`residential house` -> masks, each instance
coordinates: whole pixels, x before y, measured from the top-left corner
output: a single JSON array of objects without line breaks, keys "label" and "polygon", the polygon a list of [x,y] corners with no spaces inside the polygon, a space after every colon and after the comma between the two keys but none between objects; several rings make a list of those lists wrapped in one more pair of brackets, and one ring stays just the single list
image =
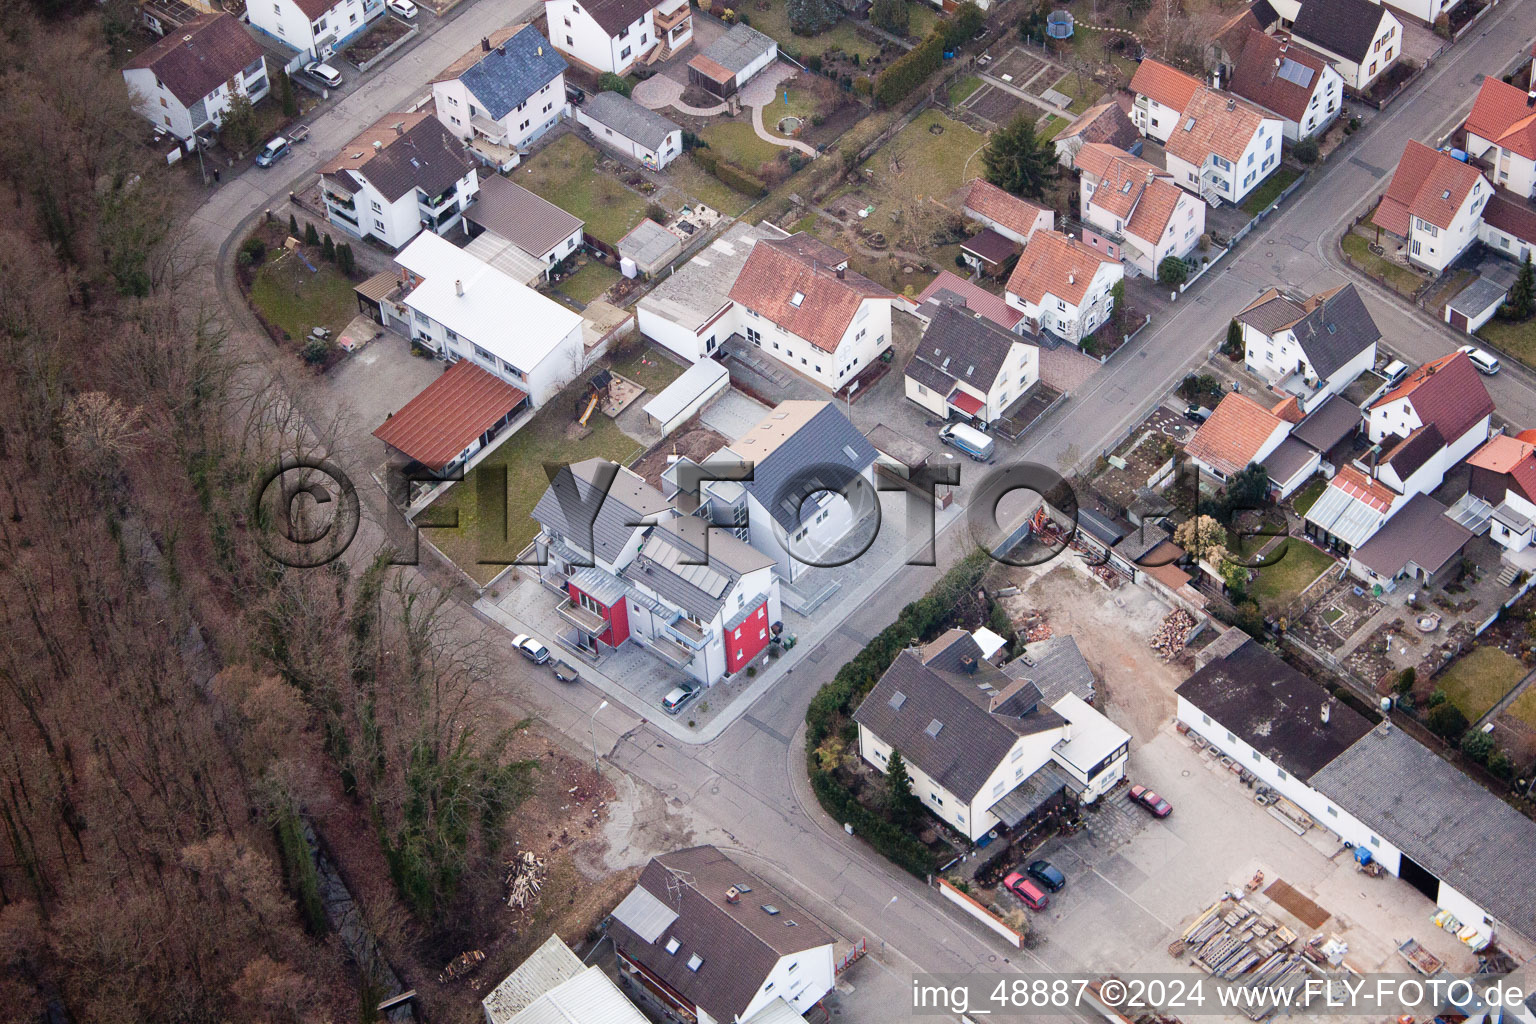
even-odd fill
[{"label": "residential house", "polygon": [[410,310],[413,341],[451,363],[465,358],[527,394],[533,407],[541,406],[584,368],[582,317],[436,235],[425,231],[394,259],[407,289],[401,301]]},{"label": "residential house", "polygon": [[1448,508],[1425,493],[1414,494],[1369,540],[1353,551],[1348,566],[1350,573],[1364,583],[1391,591],[1401,579],[1425,586],[1444,582],[1451,567],[1459,568],[1462,551],[1475,534],[1451,517]]},{"label": "residential house", "polygon": [[1292,428],[1290,437],[1319,454],[1319,470],[1329,477],[1352,458],[1353,440],[1358,433],[1363,422],[1363,413],[1359,406],[1342,395],[1335,395],[1319,403]]},{"label": "residential house", "polygon": [[373,431],[374,436],[410,461],[445,479],[492,445],[531,405],[529,394],[468,360],[459,360]]},{"label": "residential house", "polygon": [[254,104],[271,90],[263,50],[234,17],[223,13],[198,15],[130,58],[121,72],[138,111],[149,121],[186,142],[204,127],[219,128],[233,100],[241,95]]},{"label": "residential house", "polygon": [[1138,66],[1129,87],[1135,97],[1130,114],[1131,119],[1140,133],[1165,144],[1178,125],[1182,113],[1189,104],[1195,93],[1203,87],[1201,80],[1153,58],[1145,58]]},{"label": "residential house", "polygon": [[751,345],[833,392],[845,386],[890,346],[893,293],[847,267],[847,255],[807,234],[797,233],[785,239],[765,239],[754,245],[728,295],[736,307],[737,329]]},{"label": "residential house", "polygon": [[1264,0],[1263,6],[1255,4],[1254,9],[1266,31],[1276,24],[1288,29],[1293,39],[1316,51],[1334,65],[1348,88],[1361,93],[1366,92],[1402,52],[1402,25],[1387,6],[1367,0]]},{"label": "residential house", "polygon": [[1433,27],[1451,9],[1457,5],[1457,0],[1394,0],[1388,5],[1395,13],[1416,19],[1426,26]]},{"label": "residential house", "polygon": [[1186,455],[1197,470],[1223,484],[1232,476],[1254,463],[1264,466],[1269,473],[1271,487],[1281,499],[1288,496],[1317,470],[1319,456],[1289,437],[1293,425],[1246,394],[1230,393],[1223,397],[1207,420],[1201,424],[1185,446]]},{"label": "residential house", "polygon": [[485,1024],[547,1024],[579,1021],[606,1024],[647,1024],[647,1019],[598,965],[587,965],[554,933],[481,1000]]},{"label": "residential house", "polygon": [[566,62],[537,29],[527,24],[514,24],[492,34],[445,68],[431,83],[436,117],[482,161],[502,171],[516,167],[530,145],[561,120],[569,111],[564,82]]},{"label": "residential house", "polygon": [[990,322],[1006,330],[1032,337],[1023,311],[1008,304],[1004,299],[946,270],[941,270],[935,279],[916,299],[917,308],[914,312],[919,319],[925,319],[937,303],[958,305],[984,317]]},{"label": "residential house", "polygon": [[1177,186],[1171,174],[1107,144],[1091,143],[1081,146],[1075,161],[1079,170],[1080,207],[1084,228],[1082,241],[1114,258],[1123,261],[1141,275],[1156,279],[1161,262],[1170,257],[1187,258],[1198,245],[1205,229],[1206,202]]},{"label": "residential house", "polygon": [[778,45],[775,40],[743,23],[737,23],[688,62],[688,76],[691,83],[722,99],[735,94],[755,75],[778,58]]},{"label": "residential house", "polygon": [[639,62],[654,63],[685,47],[692,40],[693,26],[689,0],[544,0],[549,37],[556,47],[569,58],[596,73],[609,72],[622,76],[629,73]]},{"label": "residential house", "polygon": [[1054,212],[1047,208],[1013,195],[981,178],[970,181],[963,206],[965,216],[980,222],[1004,237],[1021,245],[1026,244],[1036,231],[1054,229]]},{"label": "residential house", "polygon": [[608,932],[615,948],[621,984],[644,998],[666,1017],[706,1024],[764,1024],[799,1018],[816,1008],[834,985],[834,935],[788,896],[710,845],[655,856],[642,871],[636,885],[614,910]]},{"label": "residential house", "polygon": [[1113,288],[1125,277],[1121,263],[1079,240],[1053,230],[1037,230],[1011,274],[1005,290],[1006,303],[1022,312],[1031,333],[1047,330],[1079,346],[1110,317],[1114,305]]},{"label": "residential house", "polygon": [[1536,96],[1493,76],[1484,76],[1475,102],[1464,124],[1466,152],[1499,188],[1506,189],[1525,200],[1536,194]]},{"label": "residential house", "polygon": [[956,304],[939,304],[905,369],[905,397],[927,410],[944,418],[963,420],[984,428],[1002,417],[1009,406],[1039,379],[1039,349],[1019,336]]},{"label": "residential house", "polygon": [[1294,298],[1274,288],[1267,289],[1235,317],[1243,335],[1245,368],[1266,381],[1277,394],[1295,396],[1301,414],[1309,414],[1333,396],[1339,394],[1362,373],[1374,366],[1380,333],[1353,283],[1305,298]]},{"label": "residential house", "polygon": [[1224,201],[1237,205],[1280,165],[1283,134],[1281,120],[1242,99],[1201,86],[1186,105],[1165,144],[1167,169],[1181,185],[1212,203]]},{"label": "residential house", "polygon": [[1344,80],[1326,60],[1284,37],[1272,36],[1251,27],[1245,31],[1227,89],[1236,95],[1281,118],[1284,138],[1291,143],[1321,135],[1334,121],[1342,108]]},{"label": "residential house", "polygon": [[1082,146],[1091,143],[1100,143],[1111,146],[1137,156],[1141,156],[1142,142],[1141,135],[1127,113],[1115,101],[1106,101],[1087,110],[1056,135],[1054,142],[1059,162],[1068,167],[1074,166],[1075,155]]},{"label": "residential house", "polygon": [[[1536,881],[1536,824],[1406,733],[1387,722],[1374,726],[1253,640],[1245,639],[1235,650],[1210,661],[1177,689],[1179,721],[1299,808],[1315,822],[1433,900],[1462,923],[1464,941],[1478,949],[1507,930],[1514,944],[1536,937],[1536,906],[1527,896]],[[1490,847],[1502,851],[1499,857],[1485,856]]]},{"label": "residential house", "polygon": [[[875,449],[832,402],[791,400],[780,403],[765,419],[710,458],[709,467],[750,465],[751,480],[706,480],[697,487],[698,514],[774,559],[779,577],[794,583],[807,569],[827,564],[834,551],[872,536],[870,518],[878,501],[874,488]],[[696,497],[681,491],[691,501]]]},{"label": "residential house", "polygon": [[1044,808],[1071,798],[1091,804],[1124,777],[1130,737],[1073,692],[1046,704],[1027,667],[1015,678],[985,661],[973,635],[954,628],[928,644],[901,651],[854,713],[862,758],[883,774],[898,751],[911,778],[913,793],[929,811],[974,842],[996,829],[1012,830]]},{"label": "residential house", "polygon": [[374,20],[385,13],[385,0],[255,0],[246,6],[247,19],[252,26],[273,37],[312,60],[327,59],[347,41],[361,32]]},{"label": "residential house", "polygon": [[784,240],[790,236],[766,221],[756,226],[739,221],[648,292],[637,305],[637,317],[640,333],[692,363],[711,356],[740,328],[739,318],[729,294],[756,243],[765,238]]},{"label": "residential house", "polygon": [[584,238],[584,222],[578,218],[501,175],[493,173],[482,180],[475,200],[463,213],[466,229],[472,237],[467,250],[523,283],[530,283],[547,277],[553,268],[576,253]]},{"label": "residential house", "polygon": [[1501,435],[1493,437],[1465,460],[1470,468],[1468,493],[1489,507],[1489,537],[1509,552],[1524,552],[1536,538],[1536,445],[1526,438],[1536,438],[1532,431],[1523,431],[1519,436]]},{"label": "residential house", "polygon": [[1526,201],[1505,190],[1496,189],[1482,209],[1477,230],[1478,238],[1496,252],[1516,262],[1521,262],[1536,249],[1536,213]]},{"label": "residential house", "polygon": [[1443,271],[1478,238],[1481,212],[1494,190],[1477,168],[1411,139],[1371,219],[1378,227],[1405,240],[1410,261],[1437,274]]},{"label": "residential house", "polygon": [[682,127],[618,92],[606,91],[591,97],[575,111],[577,121],[590,130],[595,140],[604,146],[653,170],[663,169],[682,152]]},{"label": "residential house", "polygon": [[427,112],[387,114],[350,142],[320,169],[323,199],[329,221],[353,237],[372,237],[395,249],[403,247],[422,230],[443,235],[459,224],[464,210],[478,193],[479,179],[474,164],[447,128]]},{"label": "residential house", "polygon": [[1447,445],[1444,469],[1461,461],[1488,438],[1491,414],[1494,406],[1480,375],[1464,353],[1454,352],[1423,365],[1413,371],[1394,388],[1372,402],[1367,411],[1367,428],[1370,441],[1379,445],[1391,436],[1406,437],[1423,426],[1434,425]]}]

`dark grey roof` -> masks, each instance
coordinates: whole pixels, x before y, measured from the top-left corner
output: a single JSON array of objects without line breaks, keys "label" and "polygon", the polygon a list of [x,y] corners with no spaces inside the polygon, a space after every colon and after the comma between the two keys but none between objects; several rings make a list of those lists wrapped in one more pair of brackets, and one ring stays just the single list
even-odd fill
[{"label": "dark grey roof", "polygon": [[[667,513],[672,509],[661,493],[635,474],[605,460],[595,458],[561,468],[534,508],[531,516],[547,530],[565,537],[571,546],[593,553],[598,559],[611,564],[619,557],[635,531],[648,520]],[[604,497],[601,484],[610,478],[611,482]]]},{"label": "dark grey roof", "polygon": [[871,444],[877,451],[898,461],[910,469],[922,467],[933,454],[934,450],[902,434],[886,424],[882,423],[869,430],[866,435]]},{"label": "dark grey roof", "polygon": [[560,242],[583,228],[582,220],[502,176],[492,174],[482,180],[477,198],[464,213],[465,219],[511,242],[528,254],[540,259]]},{"label": "dark grey roof", "polygon": [[199,14],[171,31],[127,62],[125,69],[150,69],[185,107],[193,107],[216,88],[226,83],[263,57],[262,49],[245,31],[237,18],[223,13]]},{"label": "dark grey roof", "polygon": [[721,530],[708,531],[708,524],[695,516],[676,518],[658,525],[648,534],[637,557],[622,571],[626,579],[655,592],[702,622],[709,622],[715,617],[743,573],[772,565],[773,560]]},{"label": "dark grey roof", "polygon": [[1450,308],[1469,317],[1475,317],[1494,305],[1503,302],[1509,291],[1507,287],[1489,277],[1482,276],[1475,279],[1448,302]]},{"label": "dark grey roof", "polygon": [[1261,28],[1266,29],[1278,20],[1278,14],[1267,0],[1256,0],[1249,9],[1258,21]]},{"label": "dark grey roof", "polygon": [[907,365],[904,371],[905,376],[919,384],[943,396],[947,396],[954,387],[956,379],[933,364],[914,356]]},{"label": "dark grey roof", "polygon": [[1114,547],[1115,554],[1133,562],[1142,557],[1163,542],[1171,538],[1169,531],[1155,522],[1144,522],[1141,526],[1132,528]]},{"label": "dark grey roof", "polygon": [[[701,846],[654,857],[642,872],[637,885],[678,916],[650,943],[615,917],[608,928],[617,948],[718,1021],[734,1021],[744,1012],[781,957],[831,944],[835,938],[814,918],[779,891],[711,846]],[[725,895],[733,886],[741,891],[738,903],[729,903]],[[666,947],[675,939],[679,946],[670,954]],[[695,971],[687,965],[697,956],[700,960]],[[764,905],[778,909],[775,915],[763,909]]]},{"label": "dark grey roof", "polygon": [[[1348,284],[1319,303],[1291,328],[1313,368],[1320,378],[1326,379],[1365,349],[1379,340],[1382,334],[1371,317],[1353,284]],[[1360,0],[1368,6],[1375,8],[1368,0]]]},{"label": "dark grey roof", "polygon": [[920,379],[911,372],[916,364],[923,364],[943,375],[963,381],[984,393],[990,392],[1006,362],[1014,344],[1020,341],[1018,337],[979,315],[954,305],[942,304],[933,310],[930,322],[916,348],[907,370],[908,375]]},{"label": "dark grey roof", "polygon": [[1536,934],[1536,824],[1402,731],[1394,729],[1383,735],[1379,728],[1367,734],[1312,777],[1309,784],[1440,879],[1530,940]]},{"label": "dark grey roof", "polygon": [[1289,436],[1307,445],[1320,453],[1325,453],[1358,430],[1363,418],[1360,408],[1339,394],[1329,398],[1292,429]]},{"label": "dark grey roof", "polygon": [[1301,303],[1273,289],[1274,293],[1268,299],[1240,312],[1235,318],[1240,322],[1253,327],[1267,335],[1272,335],[1288,327],[1300,319],[1307,313]]},{"label": "dark grey roof", "polygon": [[1369,55],[1386,7],[1367,0],[1304,0],[1292,27],[1293,34],[1301,39],[1312,42],[1357,63],[1362,61]]},{"label": "dark grey roof", "polygon": [[681,131],[680,126],[659,114],[642,106],[619,92],[605,91],[589,98],[582,110],[590,117],[627,138],[653,151],[661,148],[668,134]]},{"label": "dark grey roof", "polygon": [[393,202],[418,187],[427,195],[434,196],[446,190],[474,168],[474,162],[466,155],[462,143],[435,117],[427,116],[352,172],[354,176],[362,175],[389,201]]},{"label": "dark grey roof", "polygon": [[1435,423],[1429,423],[1412,431],[1406,439],[1402,439],[1386,450],[1382,457],[1382,462],[1392,467],[1403,482],[1429,461],[1431,457],[1445,447],[1445,442]]},{"label": "dark grey roof", "polygon": [[1278,484],[1288,482],[1306,467],[1309,462],[1314,462],[1317,457],[1316,453],[1301,443],[1288,436],[1261,462],[1267,472],[1270,480]]},{"label": "dark grey roof", "polygon": [[1073,694],[1091,704],[1095,698],[1096,678],[1072,636],[1057,636],[1046,640],[1027,645],[1024,657],[1014,660],[1003,667],[1004,673],[1012,678],[1028,678],[1040,692],[1044,706],[1054,706],[1064,695]]},{"label": "dark grey roof", "polygon": [[1411,562],[1433,574],[1455,557],[1474,535],[1446,515],[1446,507],[1425,494],[1417,494],[1367,541],[1353,552],[1353,557],[1381,576],[1394,579]]},{"label": "dark grey roof", "polygon": [[[787,531],[797,527],[802,516],[815,512],[814,504],[803,500],[825,490],[840,491],[875,461],[875,449],[833,403],[829,402],[798,430],[780,443],[765,457],[755,462],[753,479],[743,483],[749,491]],[[845,449],[852,449],[852,458]]]},{"label": "dark grey roof", "polygon": [[[1223,728],[1292,774],[1305,780],[1369,731],[1371,724],[1355,710],[1334,700],[1325,688],[1297,671],[1251,638],[1225,657],[1209,663],[1179,686],[1175,692]],[[1329,722],[1323,724],[1320,710],[1330,704]]]},{"label": "dark grey roof", "polygon": [[702,56],[714,61],[733,74],[738,74],[754,61],[771,51],[776,45],[773,39],[747,25],[738,23],[703,50]]},{"label": "dark grey roof", "polygon": [[[480,102],[493,120],[500,120],[567,69],[567,62],[533,25],[525,25],[499,48],[493,48],[471,67],[461,73],[458,78]],[[564,106],[565,96],[553,97],[557,106]]]},{"label": "dark grey roof", "polygon": [[1108,545],[1115,545],[1130,532],[1128,528],[1120,524],[1110,516],[1088,508],[1079,508],[1077,512],[1077,525],[1080,530]]},{"label": "dark grey roof", "polygon": [[584,7],[610,36],[614,36],[625,27],[632,25],[656,4],[656,0],[589,0]]}]

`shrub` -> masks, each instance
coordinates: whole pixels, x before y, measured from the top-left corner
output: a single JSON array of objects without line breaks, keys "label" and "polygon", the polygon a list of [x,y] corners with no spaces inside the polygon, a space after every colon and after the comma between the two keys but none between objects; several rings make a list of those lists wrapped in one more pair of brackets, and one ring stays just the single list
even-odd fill
[{"label": "shrub", "polygon": [[1426,717],[1426,723],[1431,730],[1450,742],[1456,742],[1468,729],[1468,721],[1459,708],[1447,701],[1432,708]]},{"label": "shrub", "polygon": [[288,231],[290,237],[298,238],[301,237],[295,215],[290,212]]},{"label": "shrub", "polygon": [[1416,681],[1416,669],[1411,666],[1402,671],[1399,676],[1394,688],[1399,695],[1406,695],[1410,693]]},{"label": "shrub", "polygon": [[879,104],[888,107],[905,98],[921,86],[942,64],[945,45],[945,38],[941,28],[937,28],[925,40],[898,59],[879,75],[873,89],[873,96]]},{"label": "shrub", "polygon": [[788,159],[788,166],[791,173],[796,173],[803,168],[808,159],[801,153],[796,151],[789,154]]},{"label": "shrub", "polygon": [[709,148],[709,144],[694,132],[685,130],[682,134],[682,143],[684,152],[692,152],[696,150]]},{"label": "shrub", "polygon": [[305,224],[304,239],[304,244],[312,246],[316,246],[320,244],[319,236],[313,223],[311,222]]},{"label": "shrub", "polygon": [[264,260],[267,249],[266,243],[261,238],[252,236],[242,244],[238,258],[247,266],[259,264]]},{"label": "shrub", "polygon": [[665,224],[669,216],[667,210],[659,203],[654,201],[647,204],[645,211],[645,216],[651,220],[659,224]]},{"label": "shrub", "polygon": [[1175,286],[1181,285],[1188,279],[1189,271],[1188,265],[1180,257],[1169,255],[1158,265],[1158,280],[1160,284]]},{"label": "shrub", "polygon": [[864,97],[868,97],[872,96],[874,87],[874,80],[868,76],[860,76],[854,80],[852,91],[857,95]]},{"label": "shrub", "polygon": [[826,771],[814,768],[811,773],[812,788],[824,810],[839,822],[852,825],[855,834],[863,838],[880,853],[895,864],[920,878],[925,878],[935,865],[932,853],[911,835],[864,807]]},{"label": "shrub", "polygon": [[805,64],[808,70],[814,73],[821,73],[823,66],[823,60],[821,54],[812,54],[806,58]]},{"label": "shrub", "polygon": [[728,162],[718,161],[713,173],[718,179],[733,189],[750,197],[760,198],[768,193],[768,187],[762,179]]},{"label": "shrub", "polygon": [[599,76],[598,83],[599,91],[612,91],[617,92],[626,97],[630,97],[632,88],[631,83],[626,79],[610,72],[605,72]]},{"label": "shrub", "polygon": [[968,0],[964,0],[956,8],[947,22],[943,24],[945,47],[953,52],[983,29],[986,23],[986,16],[978,6]]},{"label": "shrub", "polygon": [[792,31],[797,35],[806,36],[815,36],[832,28],[841,17],[841,10],[830,0],[786,0],[787,17]]},{"label": "shrub", "polygon": [[875,0],[869,12],[869,20],[878,27],[895,35],[905,36],[910,29],[910,10],[907,0]]},{"label": "shrub", "polygon": [[1463,754],[1475,761],[1486,764],[1496,747],[1492,736],[1479,730],[1469,730],[1461,737],[1460,748]]},{"label": "shrub", "polygon": [[1315,162],[1319,156],[1319,148],[1316,139],[1309,137],[1298,142],[1292,148],[1292,154],[1300,163],[1309,165]]},{"label": "shrub", "polygon": [[302,350],[302,358],[311,365],[317,365],[323,362],[329,354],[330,348],[329,342],[320,339],[310,338],[305,343]]},{"label": "shrub", "polygon": [[322,258],[328,262],[334,263],[336,258],[336,246],[331,236],[327,232],[324,237],[323,243],[321,251]]},{"label": "shrub", "polygon": [[1497,777],[1506,780],[1513,777],[1515,767],[1513,761],[1507,752],[1500,749],[1491,754],[1487,761],[1488,770]]},{"label": "shrub", "polygon": [[350,243],[343,243],[337,247],[337,266],[345,274],[349,276],[353,274],[356,268],[355,255]]}]

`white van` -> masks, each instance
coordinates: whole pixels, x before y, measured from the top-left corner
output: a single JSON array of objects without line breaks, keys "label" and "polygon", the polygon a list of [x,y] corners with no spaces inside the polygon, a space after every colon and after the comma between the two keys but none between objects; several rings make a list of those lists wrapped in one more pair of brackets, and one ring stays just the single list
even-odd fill
[{"label": "white van", "polygon": [[978,462],[988,462],[995,454],[995,442],[984,433],[964,423],[950,423],[941,430],[939,436],[941,441],[956,448]]},{"label": "white van", "polygon": [[1486,351],[1471,345],[1460,346],[1459,351],[1466,354],[1478,371],[1486,375],[1496,375],[1500,370],[1500,365],[1498,359]]}]

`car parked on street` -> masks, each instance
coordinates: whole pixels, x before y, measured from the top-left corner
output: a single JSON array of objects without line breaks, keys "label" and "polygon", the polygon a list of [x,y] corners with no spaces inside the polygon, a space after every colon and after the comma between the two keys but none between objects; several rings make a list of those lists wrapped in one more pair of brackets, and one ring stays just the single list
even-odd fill
[{"label": "car parked on street", "polygon": [[1031,909],[1037,911],[1044,910],[1049,904],[1049,897],[1039,885],[1020,872],[1012,872],[1004,878],[1004,886]]},{"label": "car parked on street", "polygon": [[1029,864],[1026,870],[1029,877],[1051,892],[1059,892],[1065,887],[1066,880],[1062,872],[1046,860],[1038,860]]},{"label": "car parked on street", "polygon": [[549,649],[537,639],[525,634],[518,634],[513,639],[513,644],[524,657],[535,664],[543,664],[549,661],[551,656]]},{"label": "car parked on street", "polygon": [[662,700],[661,706],[669,715],[676,715],[689,703],[696,697],[701,688],[698,682],[684,682],[667,693]]},{"label": "car parked on street", "polygon": [[1172,806],[1168,801],[1143,785],[1133,785],[1128,792],[1128,798],[1141,806],[1158,818],[1164,818],[1171,814]]},{"label": "car parked on street", "polygon": [[256,157],[255,162],[257,166],[265,168],[270,167],[278,161],[287,156],[291,151],[291,143],[289,139],[283,136],[277,136],[266,143]]},{"label": "car parked on street", "polygon": [[339,87],[343,82],[343,77],[337,69],[320,61],[314,61],[305,65],[304,72],[312,78],[329,88]]},{"label": "car parked on street", "polygon": [[1459,351],[1466,354],[1479,372],[1490,376],[1498,374],[1500,370],[1500,365],[1498,359],[1486,351],[1470,344],[1460,346]]},{"label": "car parked on street", "polygon": [[418,14],[418,7],[410,0],[387,0],[386,5],[387,9],[399,17],[406,20],[414,20]]}]

